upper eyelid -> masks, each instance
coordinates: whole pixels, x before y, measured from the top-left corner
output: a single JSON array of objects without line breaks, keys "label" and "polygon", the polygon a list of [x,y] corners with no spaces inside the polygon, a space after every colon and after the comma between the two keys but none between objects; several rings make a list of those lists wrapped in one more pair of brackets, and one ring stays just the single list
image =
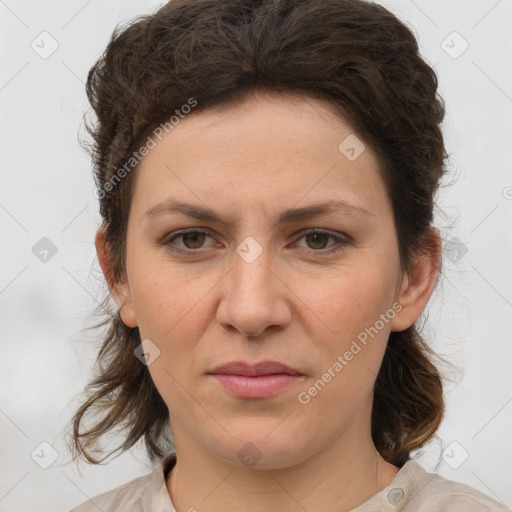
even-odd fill
[{"label": "upper eyelid", "polygon": [[[338,240],[338,243],[348,242],[351,240],[347,235],[334,233],[324,228],[304,228],[294,235],[296,241],[310,233],[315,233],[324,234],[332,237]],[[162,240],[163,244],[169,243],[174,240],[189,233],[201,233],[205,234],[213,239],[215,239],[208,228],[194,227],[192,228],[186,228],[172,232],[165,236]],[[183,249],[186,250],[194,251],[194,249]]]}]

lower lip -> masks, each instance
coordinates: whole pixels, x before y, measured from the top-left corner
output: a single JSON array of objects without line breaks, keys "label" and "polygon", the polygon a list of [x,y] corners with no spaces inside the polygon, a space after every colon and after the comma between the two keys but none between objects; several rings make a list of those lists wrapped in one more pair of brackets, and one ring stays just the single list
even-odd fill
[{"label": "lower lip", "polygon": [[228,391],[240,397],[249,398],[265,398],[275,395],[286,388],[296,383],[301,379],[302,375],[276,374],[252,377],[239,375],[227,374],[212,374],[219,383]]}]

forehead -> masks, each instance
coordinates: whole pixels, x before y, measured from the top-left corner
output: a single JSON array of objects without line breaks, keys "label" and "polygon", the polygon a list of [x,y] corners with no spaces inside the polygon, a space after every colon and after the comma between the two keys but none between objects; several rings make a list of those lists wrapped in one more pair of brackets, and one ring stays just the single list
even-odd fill
[{"label": "forehead", "polygon": [[252,96],[238,104],[200,110],[183,117],[169,133],[165,133],[139,165],[134,185],[133,208],[140,215],[170,195],[184,199],[210,205],[212,209],[244,207],[267,212],[273,206],[311,203],[323,200],[340,199],[375,209],[390,207],[379,169],[379,163],[373,150],[355,133],[353,129],[326,101],[293,95],[273,94],[266,93]]}]

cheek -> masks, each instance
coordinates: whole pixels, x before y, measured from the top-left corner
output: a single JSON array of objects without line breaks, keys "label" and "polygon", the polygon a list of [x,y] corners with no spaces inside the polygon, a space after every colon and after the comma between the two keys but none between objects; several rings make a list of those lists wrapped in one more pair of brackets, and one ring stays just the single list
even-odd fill
[{"label": "cheek", "polygon": [[130,275],[131,287],[131,294],[140,330],[142,336],[159,340],[166,343],[168,339],[183,339],[184,332],[188,332],[188,339],[193,340],[195,336],[189,331],[198,328],[198,321],[203,317],[198,313],[204,306],[205,295],[215,284],[214,276],[207,272],[200,273],[196,271],[185,270],[167,260],[160,250],[156,250],[134,251],[130,264],[133,271]]},{"label": "cheek", "polygon": [[[371,272],[368,265],[365,271],[352,271],[327,280],[322,288],[318,282],[311,291],[310,298],[316,306],[324,327],[320,330],[315,328],[311,335],[310,358],[315,361],[315,374],[300,391],[301,393],[297,398],[299,410],[316,424],[330,424],[333,436],[341,425],[351,421],[365,405],[370,406],[374,383],[380,368],[387,342],[392,316],[382,318],[393,304],[393,283],[380,272]],[[333,423],[332,417],[338,418]]]},{"label": "cheek", "polygon": [[323,279],[311,281],[308,287],[308,298],[303,299],[305,303],[314,305],[313,309],[321,319],[326,333],[335,340],[353,338],[366,328],[374,325],[381,315],[386,313],[393,304],[396,281],[395,273],[390,271],[390,267],[381,261],[377,261],[367,258],[359,264],[331,273]]},{"label": "cheek", "polygon": [[195,278],[184,277],[180,272],[170,272],[168,268],[163,271],[146,272],[135,284],[132,291],[141,339],[151,339],[159,349],[159,356],[148,368],[155,385],[167,406],[179,417],[186,417],[194,405],[190,395],[194,393],[195,382],[189,378],[194,372],[193,368],[200,365],[196,360],[199,356],[197,348],[206,328],[205,324],[212,320],[205,291],[214,285],[207,286],[207,277]]},{"label": "cheek", "polygon": [[309,296],[304,302],[314,304],[316,312],[322,321],[322,329],[315,328],[310,335],[317,361],[315,378],[304,391],[303,402],[311,401],[311,411],[320,418],[332,407],[328,404],[336,403],[346,411],[356,411],[359,405],[371,394],[374,382],[380,368],[390,330],[390,324],[395,312],[393,308],[398,266],[391,249],[386,257],[381,256],[377,251],[364,257],[322,280],[311,281]]}]

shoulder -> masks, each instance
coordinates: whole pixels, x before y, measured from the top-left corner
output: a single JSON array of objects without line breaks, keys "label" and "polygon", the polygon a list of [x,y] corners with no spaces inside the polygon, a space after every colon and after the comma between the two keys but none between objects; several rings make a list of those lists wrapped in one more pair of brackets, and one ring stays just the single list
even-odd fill
[{"label": "shoulder", "polygon": [[512,512],[505,505],[487,495],[468,485],[447,479],[437,474],[428,472],[414,460],[409,460],[403,468],[410,479],[409,495],[403,510],[407,512],[411,511],[432,512]]},{"label": "shoulder", "polygon": [[74,508],[69,512],[96,512],[100,510],[103,512],[108,512],[122,510],[126,512],[138,512],[142,510],[141,502],[144,489],[149,481],[150,475],[146,475],[138,478],[111,490],[94,497]]},{"label": "shoulder", "polygon": [[169,470],[175,463],[175,453],[172,453],[160,460],[149,474],[141,476],[111,490],[89,499],[71,510],[69,512],[98,512],[99,509],[103,512],[117,512],[121,510],[124,512],[140,512],[154,509],[154,505],[161,502],[170,503],[170,499],[167,493],[165,485],[165,472]]}]

